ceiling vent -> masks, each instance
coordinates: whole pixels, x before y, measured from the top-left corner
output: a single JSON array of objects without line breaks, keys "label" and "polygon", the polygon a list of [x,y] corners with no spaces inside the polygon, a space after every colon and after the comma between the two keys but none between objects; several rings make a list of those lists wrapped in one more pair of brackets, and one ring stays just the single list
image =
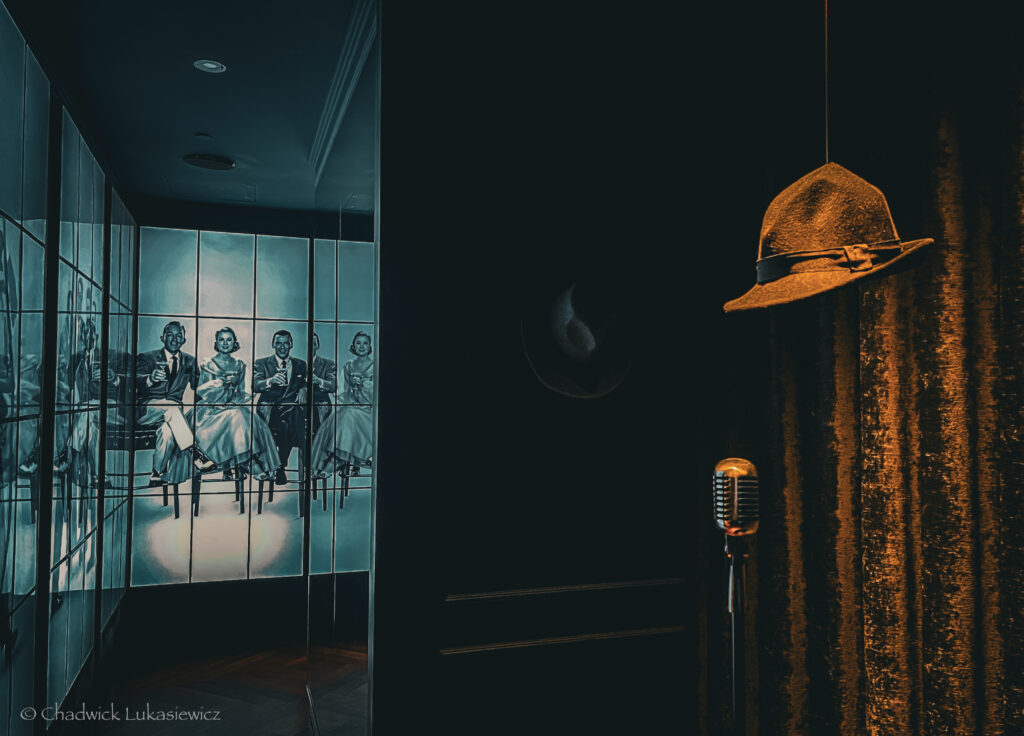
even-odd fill
[{"label": "ceiling vent", "polygon": [[235,161],[226,157],[213,154],[197,153],[192,153],[183,156],[183,160],[189,164],[201,168],[215,170],[229,170],[235,168]]}]

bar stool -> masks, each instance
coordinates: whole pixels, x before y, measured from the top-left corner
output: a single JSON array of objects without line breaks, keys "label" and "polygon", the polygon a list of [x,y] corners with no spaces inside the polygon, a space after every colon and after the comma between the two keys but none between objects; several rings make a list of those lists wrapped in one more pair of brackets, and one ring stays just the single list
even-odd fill
[{"label": "bar stool", "polygon": [[168,506],[168,490],[169,486],[173,486],[174,519],[180,518],[179,491],[179,483],[169,484],[165,483],[162,487],[163,493],[163,505],[164,507]]},{"label": "bar stool", "polygon": [[235,500],[239,502],[239,514],[245,514],[245,493],[244,482],[247,477],[247,475],[242,467],[236,463],[234,467]]},{"label": "bar stool", "polygon": [[272,471],[266,478],[258,478],[258,488],[257,511],[258,515],[262,513],[263,503],[263,499],[265,484],[269,484],[269,491],[267,501],[268,503],[273,502],[273,498],[275,486],[275,476]]}]

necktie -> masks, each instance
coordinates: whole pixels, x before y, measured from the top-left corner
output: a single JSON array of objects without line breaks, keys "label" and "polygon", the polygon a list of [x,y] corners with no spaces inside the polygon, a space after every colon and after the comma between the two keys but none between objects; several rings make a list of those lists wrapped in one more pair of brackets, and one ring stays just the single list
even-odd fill
[{"label": "necktie", "polygon": [[168,378],[168,383],[173,381],[177,373],[178,363],[178,358],[176,354],[171,356],[171,361],[170,370]]}]

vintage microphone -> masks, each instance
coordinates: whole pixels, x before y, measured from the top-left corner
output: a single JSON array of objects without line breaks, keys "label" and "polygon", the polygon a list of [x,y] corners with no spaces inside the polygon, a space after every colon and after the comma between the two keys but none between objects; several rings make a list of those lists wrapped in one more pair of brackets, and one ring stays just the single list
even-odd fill
[{"label": "vintage microphone", "polygon": [[759,515],[759,487],[756,467],[749,461],[738,458],[726,458],[715,466],[713,482],[715,520],[719,528],[725,532],[725,551],[730,561],[728,609],[732,618],[732,677],[733,733],[737,736],[744,736],[746,723],[745,700],[745,623],[744,619],[746,598],[745,583],[745,564],[747,556],[747,539],[757,531]]}]

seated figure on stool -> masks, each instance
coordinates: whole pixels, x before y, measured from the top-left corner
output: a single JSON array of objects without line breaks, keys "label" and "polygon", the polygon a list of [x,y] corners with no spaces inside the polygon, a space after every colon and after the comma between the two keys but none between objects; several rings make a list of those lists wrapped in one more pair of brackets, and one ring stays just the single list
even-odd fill
[{"label": "seated figure on stool", "polygon": [[304,360],[290,357],[293,342],[291,334],[286,330],[278,330],[273,337],[274,355],[255,360],[253,375],[253,391],[259,393],[256,411],[269,425],[276,444],[281,464],[278,468],[275,480],[277,484],[286,484],[285,466],[293,448],[300,448],[300,457],[304,455],[307,381],[307,366]]},{"label": "seated figure on stool", "polygon": [[371,336],[360,330],[353,339],[348,351],[356,357],[343,365],[344,392],[340,396],[341,405],[325,419],[314,439],[312,447],[312,469],[314,477],[323,478],[336,472],[355,475],[359,473],[359,468],[372,465],[373,445],[374,363],[370,356],[372,352]]},{"label": "seated figure on stool", "polygon": [[171,321],[165,325],[161,338],[164,348],[139,354],[136,363],[137,398],[139,408],[137,426],[141,428],[157,428],[150,485],[163,485],[175,450],[191,453],[195,467],[200,471],[211,469],[215,465],[196,445],[194,435],[182,411],[183,395],[187,387],[197,388],[199,380],[198,366],[195,357],[180,351],[186,340],[184,327],[179,321]]}]

